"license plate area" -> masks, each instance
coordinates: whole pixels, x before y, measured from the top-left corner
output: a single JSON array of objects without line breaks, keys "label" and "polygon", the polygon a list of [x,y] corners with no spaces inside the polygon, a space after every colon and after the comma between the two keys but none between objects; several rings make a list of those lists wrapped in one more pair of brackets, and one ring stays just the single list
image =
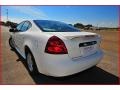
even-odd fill
[{"label": "license plate area", "polygon": [[94,48],[93,46],[87,46],[83,48],[83,51],[86,52],[92,51]]},{"label": "license plate area", "polygon": [[87,42],[81,43],[79,44],[81,56],[84,57],[92,54],[96,52],[96,48],[94,47],[97,45],[94,45],[98,43],[95,41],[90,41],[92,42]]}]

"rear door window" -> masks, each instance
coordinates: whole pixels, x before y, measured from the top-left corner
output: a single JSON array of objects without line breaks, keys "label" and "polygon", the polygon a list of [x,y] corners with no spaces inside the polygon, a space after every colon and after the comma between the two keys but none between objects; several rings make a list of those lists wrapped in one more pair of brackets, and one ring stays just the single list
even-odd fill
[{"label": "rear door window", "polygon": [[28,30],[32,25],[29,21],[25,21],[20,30],[22,32],[24,32]]},{"label": "rear door window", "polygon": [[25,22],[21,22],[17,27],[17,31],[18,29],[20,31],[22,27]]}]

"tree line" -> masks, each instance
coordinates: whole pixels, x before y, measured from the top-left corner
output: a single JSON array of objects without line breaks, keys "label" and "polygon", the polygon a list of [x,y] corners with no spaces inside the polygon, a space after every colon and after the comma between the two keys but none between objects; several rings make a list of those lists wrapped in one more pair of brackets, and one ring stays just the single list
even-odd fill
[{"label": "tree line", "polygon": [[74,27],[82,29],[84,29],[88,30],[92,27],[94,26],[92,24],[84,25],[81,23],[78,23],[74,24]]},{"label": "tree line", "polygon": [[15,28],[18,24],[14,22],[9,21],[3,22],[5,21],[0,21],[0,25],[11,27],[11,28]]}]

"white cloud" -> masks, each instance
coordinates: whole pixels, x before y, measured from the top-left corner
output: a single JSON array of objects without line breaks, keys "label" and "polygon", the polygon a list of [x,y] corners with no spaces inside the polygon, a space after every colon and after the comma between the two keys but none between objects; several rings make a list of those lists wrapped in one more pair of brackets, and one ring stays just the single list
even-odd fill
[{"label": "white cloud", "polygon": [[[47,16],[44,12],[39,9],[35,8],[31,6],[13,6],[11,7],[21,13],[25,14],[29,17],[27,18],[34,17],[35,19],[39,18],[40,19],[47,18]],[[17,13],[16,12],[16,14],[17,14]],[[23,16],[23,18],[24,18],[24,17]]]},{"label": "white cloud", "polygon": [[[48,19],[48,17],[44,12],[37,8],[30,6],[8,6],[9,15],[8,20],[18,23],[24,20],[28,20],[39,19]],[[5,16],[1,16],[2,21],[7,21],[7,17]],[[21,15],[22,16],[18,15],[10,16],[12,15],[10,14],[23,14],[23,16]],[[13,11],[15,10],[15,12],[11,12],[10,10],[12,9]],[[9,9],[10,7],[11,9]],[[17,9],[17,13],[16,11]]]}]

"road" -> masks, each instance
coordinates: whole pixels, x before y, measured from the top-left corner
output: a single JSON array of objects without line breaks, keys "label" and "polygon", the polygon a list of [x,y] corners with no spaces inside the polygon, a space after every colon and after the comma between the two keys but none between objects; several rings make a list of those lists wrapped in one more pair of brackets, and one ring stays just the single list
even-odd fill
[{"label": "road", "polygon": [[[87,70],[79,73],[77,74],[62,78],[56,78],[48,76],[42,75],[42,74],[35,76],[30,76],[26,68],[26,65],[24,61],[16,52],[11,50],[9,46],[8,41],[10,33],[8,32],[8,28],[2,26],[2,84],[31,84],[29,85],[34,84],[118,84],[118,56],[117,49],[118,51],[118,46],[116,42],[118,42],[118,40],[119,39],[114,39],[115,37],[117,38],[116,35],[115,35],[113,39],[114,41],[110,41],[107,39],[106,38],[108,37],[104,37],[106,34],[105,35],[101,33],[105,39],[105,40],[103,39],[101,46],[102,47],[105,54],[102,60],[97,66]],[[112,45],[113,43],[115,40],[115,45]],[[108,47],[105,45],[109,45]],[[110,47],[111,45],[112,47],[112,48]]]}]

